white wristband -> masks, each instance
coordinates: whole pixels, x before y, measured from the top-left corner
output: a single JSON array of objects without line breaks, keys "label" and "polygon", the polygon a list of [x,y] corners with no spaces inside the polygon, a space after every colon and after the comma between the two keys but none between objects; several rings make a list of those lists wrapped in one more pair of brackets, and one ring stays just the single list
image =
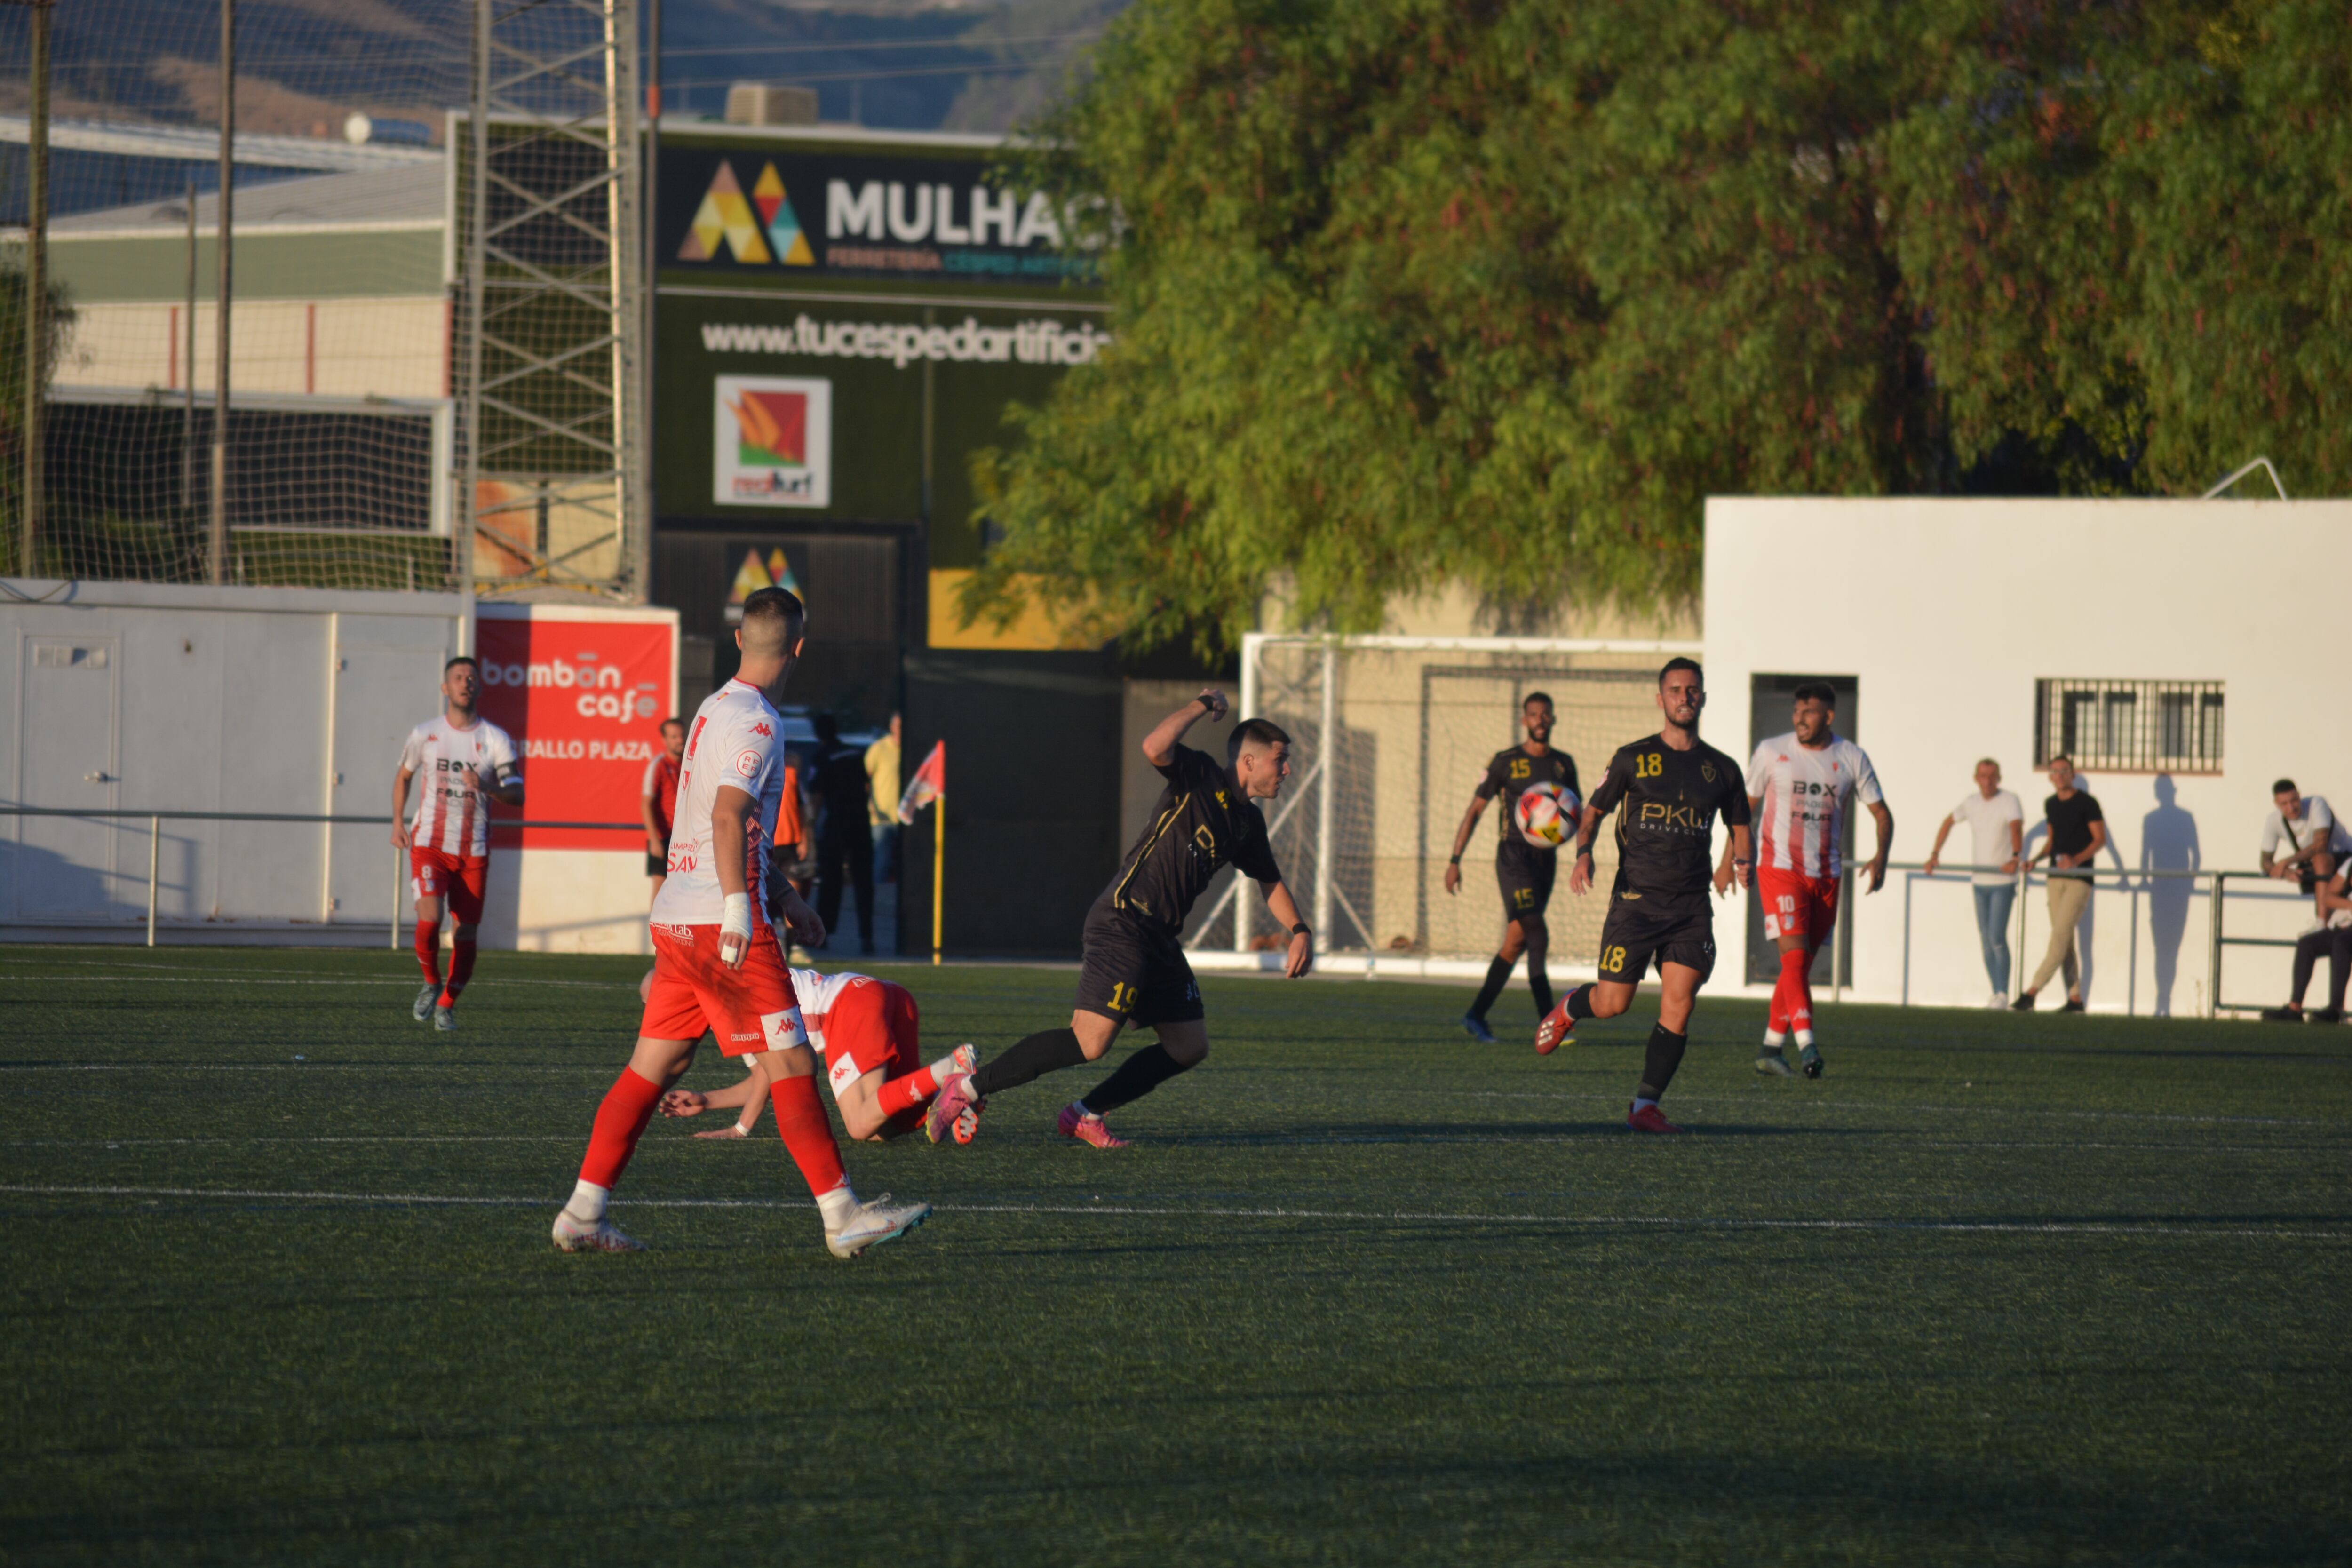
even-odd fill
[{"label": "white wristband", "polygon": [[722,944],[729,935],[740,937],[748,944],[752,930],[751,900],[748,893],[731,893],[725,896],[720,929]]}]

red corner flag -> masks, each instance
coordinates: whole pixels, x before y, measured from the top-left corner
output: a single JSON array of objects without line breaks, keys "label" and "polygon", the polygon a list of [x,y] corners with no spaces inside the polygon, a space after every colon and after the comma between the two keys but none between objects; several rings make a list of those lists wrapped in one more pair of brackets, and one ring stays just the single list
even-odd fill
[{"label": "red corner flag", "polygon": [[903,824],[911,824],[919,811],[944,796],[944,740],[936,743],[909,781],[897,809],[898,820]]}]

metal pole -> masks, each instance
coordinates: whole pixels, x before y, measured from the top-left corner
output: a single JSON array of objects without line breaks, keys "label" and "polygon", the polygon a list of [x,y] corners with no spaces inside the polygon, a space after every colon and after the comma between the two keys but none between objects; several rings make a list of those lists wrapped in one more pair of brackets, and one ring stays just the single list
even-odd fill
[{"label": "metal pole", "polygon": [[2217,872],[2212,875],[2209,918],[2209,970],[2206,1016],[2210,1018],[2219,1016],[2222,962],[2224,873]]},{"label": "metal pole", "polygon": [[[1240,701],[1236,721],[1255,717],[1259,685],[1257,661],[1261,652],[1260,633],[1244,633],[1243,640]],[[1234,886],[1234,951],[1244,953],[1250,951],[1250,905],[1241,891],[1241,877],[1237,870]]]},{"label": "metal pole", "polygon": [[227,428],[230,405],[231,327],[233,291],[233,221],[235,87],[235,0],[221,0],[220,67],[221,117],[215,231],[217,257],[215,389],[212,437],[208,580],[216,585],[226,582],[228,573],[227,484]]},{"label": "metal pole", "polygon": [[492,66],[490,49],[493,0],[475,0],[475,30],[468,131],[470,155],[463,171],[467,183],[467,215],[464,248],[466,348],[462,474],[454,521],[450,571],[467,602],[463,607],[466,623],[472,622],[473,561],[479,500],[480,395],[487,194],[488,80]]},{"label": "metal pole", "polygon": [[25,283],[26,360],[23,421],[24,437],[21,512],[21,573],[28,578],[37,574],[37,545],[44,486],[43,405],[47,342],[46,232],[48,215],[48,175],[50,0],[36,0],[31,12],[31,97],[28,138],[28,204],[26,241]]},{"label": "metal pole", "polygon": [[181,506],[192,515],[196,505],[194,487],[196,395],[194,382],[197,338],[196,313],[198,300],[198,240],[196,213],[197,188],[192,176],[186,182],[186,256],[184,389],[184,393]]},{"label": "metal pole", "polygon": [[1334,820],[1336,682],[1336,647],[1328,641],[1324,647],[1318,745],[1323,750],[1318,795],[1318,821],[1313,921],[1318,940],[1328,947],[1331,940],[1328,934],[1332,915],[1332,872],[1331,857]]},{"label": "metal pole", "polygon": [[654,381],[657,348],[656,331],[659,316],[657,275],[659,141],[662,0],[646,0],[646,21],[647,48],[646,101],[647,115],[639,180],[642,239],[639,263],[642,297],[639,355],[639,411],[637,430],[640,461],[635,488],[642,500],[640,522],[642,544],[635,590],[640,600],[650,602],[651,536],[655,523],[654,489],[651,470],[656,399]]},{"label": "metal pole", "polygon": [[402,874],[405,869],[403,852],[396,845],[394,850],[394,875],[392,880],[391,910],[388,928],[388,948],[395,952],[399,948],[399,923]]},{"label": "metal pole", "polygon": [[934,839],[932,947],[932,963],[936,967],[942,963],[943,937],[943,913],[944,824],[945,797],[943,792],[934,803]]},{"label": "metal pole", "polygon": [[156,945],[158,884],[160,858],[160,816],[151,816],[151,841],[146,915],[146,945],[151,948]]},{"label": "metal pole", "polygon": [[[2026,973],[2026,967],[2030,960],[2027,947],[2032,877],[2030,871],[2021,868],[2019,874],[2019,889],[2016,904],[2017,938],[2012,965],[2012,983],[2020,981]],[[2011,1000],[2023,990],[2021,984],[2013,984]]]}]

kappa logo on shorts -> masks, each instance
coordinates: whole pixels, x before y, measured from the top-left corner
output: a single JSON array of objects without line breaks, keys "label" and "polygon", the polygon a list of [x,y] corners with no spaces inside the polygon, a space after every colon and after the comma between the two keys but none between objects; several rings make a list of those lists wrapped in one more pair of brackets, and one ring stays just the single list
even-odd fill
[{"label": "kappa logo on shorts", "polygon": [[[769,1049],[782,1049],[805,1044],[808,1038],[801,1010],[796,1006],[780,1012],[761,1014],[759,1020]],[[737,1037],[747,1038],[760,1037]]]}]

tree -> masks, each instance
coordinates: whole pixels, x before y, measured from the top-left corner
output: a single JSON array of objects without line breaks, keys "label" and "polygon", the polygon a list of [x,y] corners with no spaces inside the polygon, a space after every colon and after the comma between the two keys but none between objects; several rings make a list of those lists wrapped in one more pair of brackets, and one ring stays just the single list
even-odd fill
[{"label": "tree", "polygon": [[1759,8],[1671,0],[1633,8],[1591,0],[1139,0],[1107,37],[1086,85],[1046,125],[1032,171],[1118,229],[1106,264],[1118,346],[1012,418],[1016,439],[977,463],[984,520],[1000,540],[962,605],[998,616],[1038,593],[1138,643],[1231,636],[1251,624],[1268,584],[1288,583],[1303,612],[1343,630],[1375,627],[1391,595],[1460,578],[1499,605],[1686,599],[1697,588],[1703,499],[1710,493],[2169,492],[2200,486],[2259,448],[2283,459],[2308,494],[2345,473],[2347,100],[2342,15],[2314,5],[2060,5],[1944,0],[1903,8],[1832,0]]}]

